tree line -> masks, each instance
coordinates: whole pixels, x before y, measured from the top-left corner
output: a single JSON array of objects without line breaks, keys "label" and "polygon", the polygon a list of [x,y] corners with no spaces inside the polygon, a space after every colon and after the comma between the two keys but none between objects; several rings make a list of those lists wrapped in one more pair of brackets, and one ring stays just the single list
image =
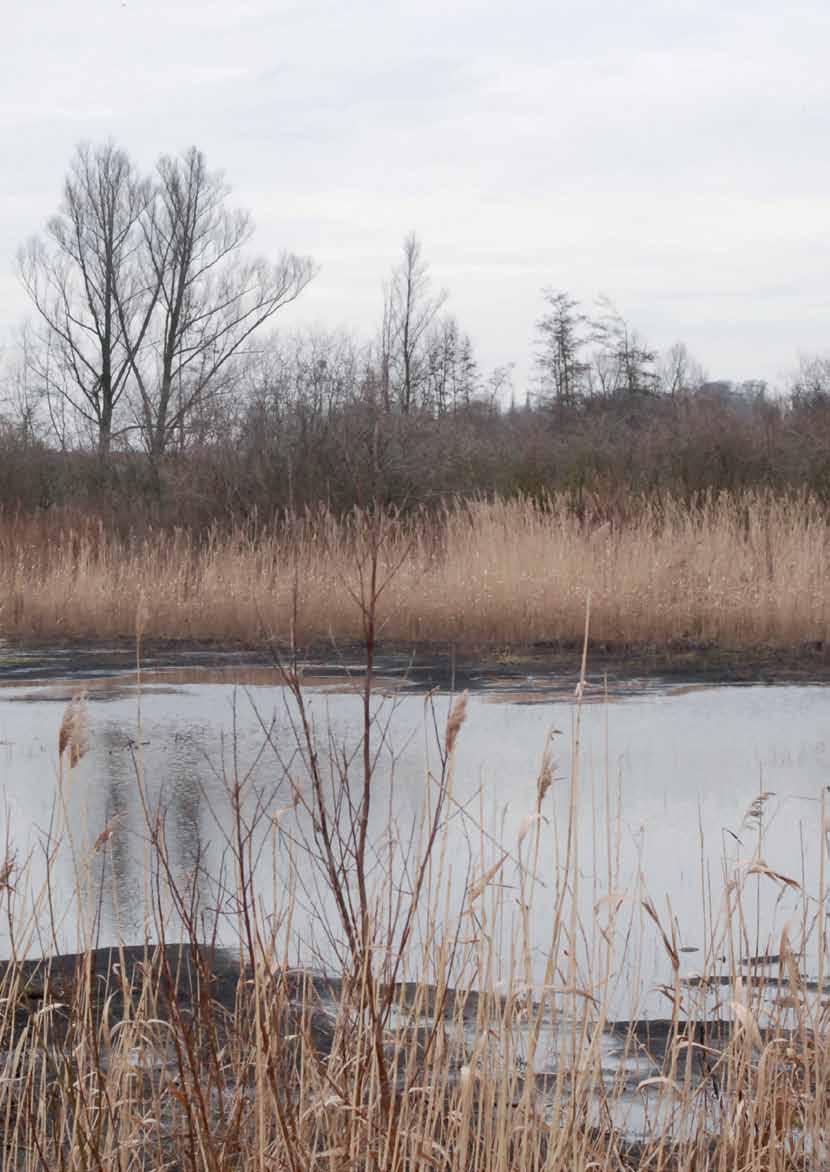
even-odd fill
[{"label": "tree line", "polygon": [[375,336],[360,340],[343,331],[275,331],[281,309],[299,297],[316,274],[314,260],[288,251],[269,259],[254,252],[251,215],[232,204],[230,188],[197,148],[159,158],[151,174],[142,174],[122,147],[79,145],[68,168],[58,211],[18,252],[18,274],[32,306],[14,358],[5,366],[1,423],[0,506],[45,507],[74,500],[90,505],[103,492],[169,518],[191,513],[194,493],[206,503],[198,517],[326,503],[344,508],[374,492],[398,504],[460,493],[571,490],[579,494],[609,485],[691,492],[739,481],[823,484],[830,476],[824,421],[830,414],[830,358],[805,358],[786,395],[774,397],[757,380],[735,385],[711,380],[681,342],[659,354],[605,297],[588,313],[566,289],[545,288],[533,335],[533,366],[529,385],[516,392],[510,366],[482,372],[470,338],[448,307],[448,292],[435,287],[418,237],[410,232],[383,286]]}]

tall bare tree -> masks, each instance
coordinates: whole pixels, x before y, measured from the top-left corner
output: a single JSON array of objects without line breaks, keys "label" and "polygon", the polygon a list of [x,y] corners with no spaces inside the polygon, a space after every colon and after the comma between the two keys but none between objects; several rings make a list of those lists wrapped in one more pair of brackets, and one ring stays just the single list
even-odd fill
[{"label": "tall bare tree", "polygon": [[[216,415],[221,393],[235,386],[233,363],[254,331],[299,294],[314,274],[311,260],[285,252],[274,263],[245,252],[253,230],[249,214],[227,207],[229,190],[220,173],[208,171],[203,154],[194,147],[177,158],[161,157],[153,180],[140,177],[126,153],[110,143],[102,146],[79,145],[69,168],[60,212],[49,221],[44,236],[32,239],[19,253],[20,274],[40,321],[38,345],[32,349],[33,366],[57,433],[63,429],[66,406],[95,436],[99,452],[106,457],[116,432],[137,427],[151,456],[160,456]],[[130,402],[132,418],[122,411]]]},{"label": "tall bare tree", "polygon": [[684,342],[675,342],[664,354],[660,363],[659,380],[661,389],[664,393],[674,397],[699,389],[707,379],[703,368],[690,353]]},{"label": "tall bare tree", "polygon": [[[400,408],[407,415],[417,404],[419,390],[425,374],[424,348],[428,330],[448,297],[446,291],[432,294],[429,270],[423,259],[421,244],[413,231],[404,239],[402,260],[394,270],[386,295],[384,311],[384,336],[387,340],[388,352],[382,355],[382,367],[394,374]],[[391,380],[391,374],[386,376],[386,384]]]},{"label": "tall bare tree", "polygon": [[459,408],[468,406],[475,397],[480,383],[478,368],[473,352],[471,338],[461,332],[457,319],[452,315],[442,315],[433,325],[426,336],[424,362],[424,381],[421,396],[423,405],[438,415],[456,412]]},{"label": "tall bare tree", "polygon": [[585,393],[590,364],[581,357],[588,338],[588,318],[579,308],[579,303],[566,292],[547,288],[542,291],[546,309],[536,324],[537,342],[535,365],[543,402],[554,404],[560,412],[576,403]]},{"label": "tall bare tree", "polygon": [[32,238],[18,255],[19,273],[39,320],[39,346],[32,349],[33,368],[54,415],[62,413],[63,402],[68,402],[76,415],[93,432],[100,455],[108,456],[116,426],[116,411],[127,390],[136,351],[144,343],[154,306],[153,292],[148,287],[139,257],[144,237],[140,227],[152,198],[150,185],[139,176],[127,153],[110,143],[95,147],[81,143],[74,155],[65,181],[61,209],[48,223],[43,237]]},{"label": "tall bare tree", "polygon": [[253,333],[284,306],[296,298],[315,274],[311,260],[285,252],[274,262],[244,252],[254,230],[249,213],[227,206],[229,190],[221,173],[208,171],[203,153],[193,147],[180,156],[159,159],[154,197],[142,222],[148,285],[156,290],[157,306],[149,344],[133,347],[133,363],[144,443],[153,457],[163,455],[177,439],[180,444],[186,438],[189,420],[226,387],[231,365]]},{"label": "tall bare tree", "polygon": [[596,389],[606,397],[654,394],[659,390],[660,380],[656,368],[657,352],[648,347],[608,298],[604,296],[598,299],[599,314],[592,322],[592,338],[596,344],[592,374],[596,381]]}]

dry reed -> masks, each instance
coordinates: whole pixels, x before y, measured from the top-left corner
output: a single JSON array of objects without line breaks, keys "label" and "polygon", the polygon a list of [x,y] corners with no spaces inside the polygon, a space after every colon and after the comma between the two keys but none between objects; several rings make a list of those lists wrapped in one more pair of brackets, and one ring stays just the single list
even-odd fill
[{"label": "dry reed", "polygon": [[[525,646],[535,643],[578,643],[583,630],[584,582],[592,583],[592,640],[617,645],[718,645],[733,648],[792,647],[830,637],[830,523],[825,510],[810,498],[708,498],[693,508],[673,501],[643,506],[625,521],[592,525],[577,517],[564,499],[459,504],[439,516],[388,520],[384,541],[385,564],[398,569],[378,605],[378,636],[387,642]],[[216,534],[198,542],[186,533],[159,534],[128,540],[105,534],[99,527],[62,528],[35,522],[0,522],[0,636],[13,637],[105,639],[134,636],[139,623],[143,638],[256,642],[266,636],[307,645],[359,639],[363,635],[355,568],[372,519],[361,513],[340,521],[323,513],[294,519],[271,531]]]}]

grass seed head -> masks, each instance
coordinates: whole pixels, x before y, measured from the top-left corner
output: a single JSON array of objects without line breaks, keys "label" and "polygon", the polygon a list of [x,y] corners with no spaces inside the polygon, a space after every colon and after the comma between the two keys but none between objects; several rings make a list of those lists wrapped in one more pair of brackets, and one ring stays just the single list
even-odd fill
[{"label": "grass seed head", "polygon": [[545,749],[537,781],[537,811],[541,810],[544,799],[554,780],[554,769],[550,745],[548,744]]},{"label": "grass seed head", "polygon": [[445,742],[447,756],[451,756],[453,752],[458,736],[466,716],[468,694],[466,690],[453,704],[447,723]]},{"label": "grass seed head", "polygon": [[74,768],[88,751],[88,720],[85,697],[81,695],[73,698],[65,709],[59,732],[58,745],[59,757],[63,758],[64,754],[68,754],[70,768]]}]

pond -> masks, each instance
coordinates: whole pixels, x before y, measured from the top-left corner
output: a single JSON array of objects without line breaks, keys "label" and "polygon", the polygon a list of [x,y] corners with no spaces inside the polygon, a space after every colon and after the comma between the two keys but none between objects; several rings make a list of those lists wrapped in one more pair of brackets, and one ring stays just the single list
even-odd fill
[{"label": "pond", "polygon": [[[541,818],[526,931],[539,949],[532,979],[542,981],[573,784],[577,830],[573,844],[574,895],[585,923],[611,901],[642,942],[635,961],[621,960],[613,991],[615,1014],[654,1012],[661,999],[654,987],[673,978],[662,934],[643,904],[649,900],[679,957],[681,978],[692,983],[717,940],[724,876],[763,862],[744,894],[745,933],[734,948],[759,956],[775,954],[783,925],[805,916],[803,892],[817,892],[823,796],[830,781],[828,691],[821,685],[712,686],[662,681],[595,682],[578,707],[571,678],[532,676],[475,678],[457,745],[445,844],[447,909],[464,909],[464,888],[501,859],[495,884],[508,911],[517,903],[517,860],[527,849],[541,759],[549,744],[556,775]],[[152,939],[146,851],[148,817],[163,809],[170,865],[183,884],[202,884],[199,903],[207,932],[218,915],[219,938],[233,944],[235,930],[224,918],[234,881],[228,848],[233,778],[243,779],[244,809],[259,809],[256,880],[264,916],[276,915],[299,865],[291,823],[298,816],[291,787],[310,784],[297,743],[297,709],[277,670],[232,658],[147,668],[141,676],[98,655],[67,672],[59,659],[15,660],[0,691],[0,780],[5,838],[18,861],[29,860],[29,906],[44,884],[50,831],[64,824],[69,838],[53,859],[51,909],[39,906],[28,946],[32,952],[76,949],[83,944]],[[439,747],[453,697],[383,668],[374,702],[376,762],[370,839],[379,843],[394,820],[400,851],[418,822],[440,769]],[[359,663],[353,673],[306,669],[306,703],[325,770],[345,755],[359,776],[362,727]],[[291,964],[324,964],[331,959],[326,931],[334,911],[328,896],[311,877],[290,890],[296,906],[285,950]],[[66,704],[82,688],[87,696],[89,752],[65,780],[59,801],[58,735]],[[0,949],[9,952],[9,928],[0,928]]]},{"label": "pond", "polygon": [[[450,977],[475,986],[488,965],[488,988],[571,991],[571,1009],[548,1021],[535,1061],[536,1077],[544,1081],[568,1058],[583,1006],[602,1006],[601,1070],[606,1086],[616,1085],[614,1116],[630,1134],[644,1132],[654,1088],[641,1092],[642,1081],[664,1070],[673,1012],[712,1024],[710,1048],[749,986],[762,1029],[765,1014],[787,1028],[787,979],[777,956],[785,926],[799,967],[798,996],[822,999],[826,980],[817,942],[825,916],[822,853],[830,768],[827,688],[821,685],[711,685],[695,681],[593,678],[578,704],[575,676],[536,671],[407,670],[407,660],[388,656],[380,662],[372,704],[374,768],[370,825],[371,881],[388,910],[411,887],[413,851],[438,791],[447,718],[463,687],[469,689],[465,719],[459,731],[434,868],[404,979],[436,980],[434,932],[487,943],[478,969],[462,968]],[[89,653],[15,653],[0,671],[0,783],[4,840],[15,860],[13,914],[0,920],[0,954],[32,957],[115,943],[159,940],[161,907],[166,941],[187,935],[147,847],[152,828],[162,826],[171,879],[193,910],[200,937],[239,947],[238,880],[234,865],[234,785],[239,782],[239,824],[250,829],[252,881],[259,924],[271,933],[282,964],[337,972],[341,934],[333,894],[306,851],[315,829],[300,800],[310,793],[309,753],[295,699],[275,667],[237,655],[169,653],[144,663],[139,678],[128,654],[90,649]],[[353,793],[362,779],[361,664],[306,664],[302,686],[310,732],[328,798],[333,803],[346,773]],[[89,748],[74,770],[58,764],[58,737],[68,703],[84,692]],[[537,818],[540,767],[548,751],[553,777]],[[556,969],[547,966],[557,909],[564,907]]]}]

